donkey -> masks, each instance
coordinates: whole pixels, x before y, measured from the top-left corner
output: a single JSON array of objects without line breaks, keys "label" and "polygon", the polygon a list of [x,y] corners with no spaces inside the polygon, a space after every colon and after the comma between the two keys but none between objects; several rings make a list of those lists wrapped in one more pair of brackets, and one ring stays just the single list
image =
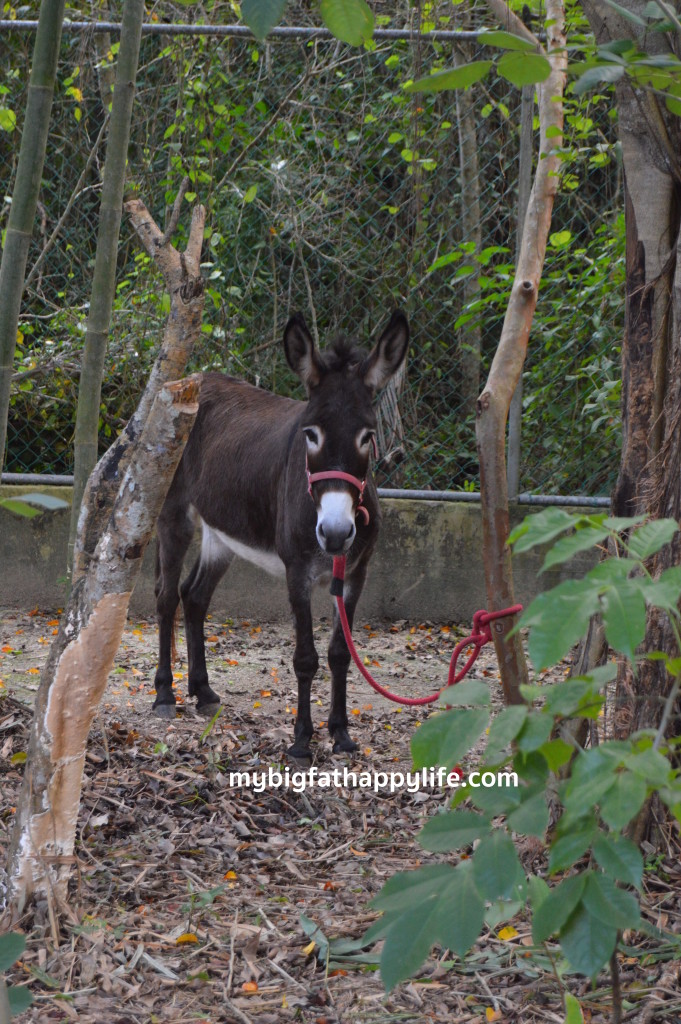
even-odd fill
[{"label": "donkey", "polygon": [[[300,313],[292,316],[285,328],[283,342],[286,359],[307,389],[307,402],[281,397],[220,373],[208,373],[203,377],[198,415],[158,521],[156,596],[159,625],[159,662],[155,677],[155,713],[164,718],[174,717],[171,662],[174,619],[182,597],[188,653],[188,693],[197,699],[197,712],[211,716],[221,701],[208,682],[204,641],[204,621],[213,592],[236,554],[286,579],[297,639],[292,662],[298,683],[298,702],[291,756],[309,760],[313,729],[310,707],[311,685],[319,664],[312,633],[311,586],[330,579],[333,556],[347,555],[343,596],[350,624],[366,578],[368,564],[376,544],[381,518],[370,466],[377,425],[372,399],[405,362],[409,339],[408,321],[402,312],[395,312],[368,356],[342,337],[320,354]],[[350,657],[336,613],[327,655],[332,677],[331,710],[327,721],[334,753],[358,750],[348,732],[346,681]],[[198,524],[202,529],[201,552],[186,580],[179,586],[183,560]]]}]

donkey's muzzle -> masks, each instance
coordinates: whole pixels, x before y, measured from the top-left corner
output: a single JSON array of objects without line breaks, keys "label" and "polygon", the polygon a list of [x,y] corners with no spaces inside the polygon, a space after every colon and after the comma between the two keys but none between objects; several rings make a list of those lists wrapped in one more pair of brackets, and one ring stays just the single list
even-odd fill
[{"label": "donkey's muzzle", "polygon": [[346,522],[336,527],[326,525],[321,521],[317,527],[317,535],[318,541],[323,550],[329,554],[336,556],[345,554],[351,546],[355,536],[356,530],[354,523],[347,524]]},{"label": "donkey's muzzle", "polygon": [[350,549],[356,534],[355,517],[352,495],[346,491],[332,491],[323,493],[318,510],[316,533],[318,542],[323,551],[335,556],[345,554]]}]

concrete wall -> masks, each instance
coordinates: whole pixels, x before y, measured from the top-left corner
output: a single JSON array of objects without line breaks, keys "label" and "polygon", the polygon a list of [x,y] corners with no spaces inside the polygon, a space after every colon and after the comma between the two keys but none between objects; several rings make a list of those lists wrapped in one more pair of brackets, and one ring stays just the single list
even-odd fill
[{"label": "concrete wall", "polygon": [[[381,502],[384,519],[379,545],[371,565],[369,579],[359,607],[361,617],[469,623],[475,610],[487,606],[482,563],[482,524],[479,504],[386,499]],[[6,607],[51,609],[63,605],[65,597],[64,579],[70,509],[44,513],[27,520],[0,507],[0,604]],[[226,616],[274,621],[289,616],[285,584],[237,558],[218,589],[213,602],[214,610]],[[543,553],[535,550],[514,560],[517,599],[526,605],[541,590],[587,570],[594,561],[591,553],[539,576]],[[142,572],[130,605],[135,615],[151,615],[155,612],[153,595],[155,546],[152,542],[147,551]],[[1,486],[0,498],[38,490],[71,501],[71,488]],[[332,603],[327,591],[322,590],[315,595],[316,614],[328,614]],[[521,522],[528,509],[513,509],[513,523]]]}]

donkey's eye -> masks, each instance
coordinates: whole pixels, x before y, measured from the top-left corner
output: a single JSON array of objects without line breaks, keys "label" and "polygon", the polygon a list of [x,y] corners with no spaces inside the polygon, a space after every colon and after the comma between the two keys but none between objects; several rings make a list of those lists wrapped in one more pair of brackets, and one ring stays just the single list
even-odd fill
[{"label": "donkey's eye", "polygon": [[365,430],[360,433],[359,442],[360,448],[363,448],[367,446],[372,443],[375,437],[375,432],[372,430]]},{"label": "donkey's eye", "polygon": [[303,432],[305,436],[307,445],[309,451],[314,452],[318,451],[322,444],[323,436],[321,430],[316,427],[304,427]]}]

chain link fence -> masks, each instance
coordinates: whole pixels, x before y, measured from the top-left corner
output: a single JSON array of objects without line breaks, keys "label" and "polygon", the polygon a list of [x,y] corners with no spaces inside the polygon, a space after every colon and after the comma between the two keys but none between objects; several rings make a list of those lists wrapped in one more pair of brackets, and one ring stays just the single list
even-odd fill
[{"label": "chain link fence", "polygon": [[[378,40],[371,52],[353,50],[329,38],[277,38],[263,45],[242,37],[161,33],[143,36],[129,163],[129,186],[164,224],[184,174],[190,175],[190,194],[209,208],[204,263],[207,291],[204,324],[191,369],[218,368],[281,392],[302,396],[283,359],[280,341],[287,316],[300,309],[321,342],[339,330],[359,335],[365,342],[397,304],[410,314],[413,341],[407,373],[381,405],[381,456],[376,475],[381,486],[446,490],[478,490],[474,405],[499,337],[515,263],[521,94],[502,79],[489,79],[460,94],[408,94],[402,84],[442,65],[480,57],[480,45],[428,39]],[[524,378],[520,490],[548,494],[608,494],[617,470],[619,439],[619,346],[623,323],[624,240],[620,172],[612,118],[606,106],[568,99],[564,167]],[[117,47],[115,33],[65,32],[19,339],[10,413],[6,471],[61,474],[72,472],[72,444],[80,359],[94,259],[109,96]],[[101,418],[102,451],[122,427],[134,408],[154,357],[168,305],[155,269],[124,222],[119,255],[117,294],[103,387]],[[5,195],[0,226],[5,226],[15,170],[34,35],[25,29],[4,27],[0,87],[0,175]]]}]

